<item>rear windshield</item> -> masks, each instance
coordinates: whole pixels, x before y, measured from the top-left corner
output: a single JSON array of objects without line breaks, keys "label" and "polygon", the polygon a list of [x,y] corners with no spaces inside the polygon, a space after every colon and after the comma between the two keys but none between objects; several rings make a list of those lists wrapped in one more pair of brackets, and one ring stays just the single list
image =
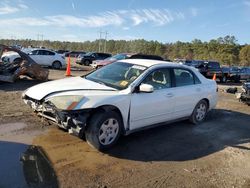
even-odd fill
[{"label": "rear windshield", "polygon": [[208,62],[207,66],[210,68],[220,68],[220,64],[217,62]]}]

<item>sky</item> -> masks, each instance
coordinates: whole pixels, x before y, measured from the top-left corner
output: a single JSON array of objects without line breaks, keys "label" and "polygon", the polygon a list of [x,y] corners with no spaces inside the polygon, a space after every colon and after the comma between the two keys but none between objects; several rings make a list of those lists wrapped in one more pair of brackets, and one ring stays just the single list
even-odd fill
[{"label": "sky", "polygon": [[155,40],[165,43],[175,42],[177,41],[190,42],[195,39],[199,39],[203,41],[207,41],[228,35],[234,35],[240,44],[250,43],[250,0],[158,0],[0,0],[0,38],[17,39],[29,39],[69,41],[92,41],[100,38],[100,33],[102,38],[121,40],[132,40],[136,39]]}]

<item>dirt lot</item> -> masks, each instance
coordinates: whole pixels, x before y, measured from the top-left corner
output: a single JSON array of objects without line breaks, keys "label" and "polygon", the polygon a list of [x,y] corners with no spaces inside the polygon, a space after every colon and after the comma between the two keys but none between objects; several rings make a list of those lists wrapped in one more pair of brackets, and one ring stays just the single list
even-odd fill
[{"label": "dirt lot", "polygon": [[[100,153],[90,147],[86,142],[59,129],[53,125],[48,126],[44,121],[33,114],[31,109],[21,101],[21,93],[27,88],[39,82],[28,80],[22,80],[12,84],[0,83],[0,148],[1,152],[0,159],[0,187],[25,187],[29,186],[48,187],[162,187],[250,187],[250,107],[239,102],[235,99],[234,95],[225,93],[220,90],[227,86],[220,86],[219,101],[216,109],[210,112],[205,122],[197,127],[185,121],[164,126],[133,134],[129,136],[121,138],[116,146],[107,153]],[[29,145],[39,146],[50,166],[46,169],[39,169],[41,162],[35,162],[36,170],[28,170],[25,162],[20,161],[20,157],[29,150]],[[50,79],[56,79],[64,77],[64,71],[56,71],[50,70]],[[71,71],[73,76],[85,74],[87,70]],[[36,161],[40,158],[33,155],[29,161]],[[43,174],[52,174],[49,178]]]}]

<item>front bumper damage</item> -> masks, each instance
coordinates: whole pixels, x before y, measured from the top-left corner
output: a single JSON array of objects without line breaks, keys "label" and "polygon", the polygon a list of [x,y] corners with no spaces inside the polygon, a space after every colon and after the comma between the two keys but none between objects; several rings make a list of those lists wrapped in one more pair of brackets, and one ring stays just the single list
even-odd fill
[{"label": "front bumper damage", "polygon": [[83,134],[85,130],[87,120],[90,115],[90,113],[91,109],[71,110],[61,110],[56,108],[52,103],[48,102],[38,101],[33,99],[26,96],[23,96],[23,101],[32,108],[37,115],[48,120],[48,121],[52,122],[56,124],[61,128],[68,130],[69,133],[72,134],[82,137]]}]

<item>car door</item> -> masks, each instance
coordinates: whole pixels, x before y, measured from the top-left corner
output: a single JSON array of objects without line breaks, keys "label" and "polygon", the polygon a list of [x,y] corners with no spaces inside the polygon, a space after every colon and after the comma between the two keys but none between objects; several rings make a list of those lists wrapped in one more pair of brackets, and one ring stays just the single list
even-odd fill
[{"label": "car door", "polygon": [[30,52],[29,55],[36,63],[42,65],[41,62],[40,56],[39,53],[40,50],[34,50]]},{"label": "car door", "polygon": [[174,100],[176,101],[173,116],[174,119],[176,119],[190,116],[195,106],[201,99],[202,93],[204,89],[202,86],[201,82],[197,77],[191,70],[179,68],[174,68],[173,70],[174,80],[174,84],[175,86],[172,91],[174,94]]},{"label": "car door", "polygon": [[147,126],[149,125],[167,121],[172,119],[172,115],[175,103],[173,99],[172,86],[171,78],[169,69],[158,69],[149,74],[142,82],[141,84],[149,84],[154,87],[154,91],[151,93],[146,93],[134,92],[131,97],[130,118],[130,130],[131,130]]},{"label": "car door", "polygon": [[43,50],[43,53],[41,57],[44,65],[47,66],[52,66],[52,63],[57,60],[55,58],[55,53],[47,50]]}]

